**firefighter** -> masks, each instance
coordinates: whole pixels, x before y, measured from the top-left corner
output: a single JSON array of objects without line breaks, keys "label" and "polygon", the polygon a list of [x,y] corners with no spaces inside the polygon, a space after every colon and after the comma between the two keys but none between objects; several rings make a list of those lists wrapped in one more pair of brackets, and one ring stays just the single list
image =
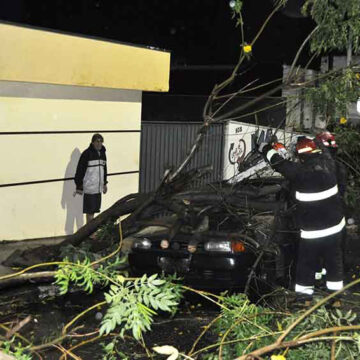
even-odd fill
[{"label": "firefighter", "polygon": [[341,232],[345,225],[345,221],[337,182],[335,162],[326,149],[319,149],[314,140],[306,137],[299,137],[296,144],[296,152],[299,162],[295,162],[285,159],[269,144],[264,143],[260,145],[259,149],[273,168],[289,180],[291,187],[294,191],[296,204],[296,216],[300,231],[300,238],[297,256],[296,277],[295,291],[297,295],[297,299],[306,305],[310,305],[314,292],[315,272],[319,267],[319,261],[322,257],[327,270],[326,285],[328,290],[332,292],[343,288],[343,269],[341,239]]},{"label": "firefighter", "polygon": [[[347,184],[347,171],[345,165],[337,160],[336,157],[338,149],[338,145],[336,142],[335,136],[328,131],[323,131],[316,135],[315,139],[323,144],[328,150],[335,162],[336,168],[336,173],[339,191],[340,196],[343,204],[343,208],[345,209],[345,203],[344,198],[346,190]],[[346,247],[346,227],[344,227],[342,234],[342,250],[344,259],[343,261],[345,267],[345,260],[344,262],[345,257]],[[319,280],[321,279],[323,275],[326,275],[326,269],[323,269],[316,273],[315,277]]]}]

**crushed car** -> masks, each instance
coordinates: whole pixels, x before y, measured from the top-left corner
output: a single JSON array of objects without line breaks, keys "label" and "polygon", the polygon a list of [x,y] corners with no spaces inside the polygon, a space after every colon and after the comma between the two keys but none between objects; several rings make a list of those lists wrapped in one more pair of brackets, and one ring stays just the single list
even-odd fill
[{"label": "crushed car", "polygon": [[129,261],[132,271],[137,275],[163,272],[169,274],[175,273],[183,278],[185,282],[199,288],[218,288],[225,289],[234,288],[248,291],[250,286],[274,283],[278,281],[291,281],[292,266],[297,232],[289,228],[292,213],[287,200],[288,190],[282,177],[254,177],[259,169],[265,169],[263,158],[254,151],[246,157],[241,165],[244,169],[240,181],[208,184],[202,187],[179,191],[170,191],[167,199],[147,210],[149,217],[145,214],[142,228],[123,240],[129,250]]}]

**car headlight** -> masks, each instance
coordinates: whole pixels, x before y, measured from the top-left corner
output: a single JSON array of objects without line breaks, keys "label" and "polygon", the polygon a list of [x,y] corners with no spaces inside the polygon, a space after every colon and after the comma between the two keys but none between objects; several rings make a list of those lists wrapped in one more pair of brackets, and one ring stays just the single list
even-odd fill
[{"label": "car headlight", "polygon": [[150,249],[152,244],[150,240],[146,238],[142,238],[144,239],[139,239],[135,240],[133,244],[133,248],[138,249]]},{"label": "car headlight", "polygon": [[211,251],[228,252],[232,252],[231,242],[229,241],[211,241],[204,244],[204,249],[207,251]]}]

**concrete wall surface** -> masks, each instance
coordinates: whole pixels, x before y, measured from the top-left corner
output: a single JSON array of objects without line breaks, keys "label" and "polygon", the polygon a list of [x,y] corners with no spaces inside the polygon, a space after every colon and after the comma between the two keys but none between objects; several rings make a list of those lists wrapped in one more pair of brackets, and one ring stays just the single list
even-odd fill
[{"label": "concrete wall surface", "polygon": [[0,82],[0,140],[2,151],[2,168],[0,178],[0,240],[16,240],[54,237],[72,233],[84,224],[84,217],[82,213],[82,197],[73,195],[75,188],[73,178],[81,152],[88,147],[93,133],[100,132],[104,137],[108,160],[108,193],[103,196],[102,211],[107,208],[124,195],[138,191],[138,183],[141,117],[141,91],[116,90],[24,83]]}]

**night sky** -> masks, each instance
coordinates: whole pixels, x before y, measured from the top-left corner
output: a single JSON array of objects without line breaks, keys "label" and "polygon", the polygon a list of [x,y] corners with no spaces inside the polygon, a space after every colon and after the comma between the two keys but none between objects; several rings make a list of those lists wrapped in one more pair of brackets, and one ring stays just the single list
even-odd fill
[{"label": "night sky", "polygon": [[[172,51],[171,93],[184,94],[208,94],[214,83],[222,80],[231,72],[231,66],[236,63],[240,48],[240,32],[232,18],[228,0],[47,0],[2,0],[0,4],[0,19],[7,21],[66,32],[114,40],[127,43],[155,47]],[[286,10],[276,14],[253,50],[252,61],[244,66],[246,73],[242,78],[243,83],[258,77],[264,82],[281,76],[282,64],[291,62],[299,46],[314,26],[310,20],[302,17],[295,17],[297,4],[300,0],[291,0]],[[244,0],[245,40],[250,41],[272,8],[271,0]],[[309,57],[306,50],[299,62],[306,63]]]}]

